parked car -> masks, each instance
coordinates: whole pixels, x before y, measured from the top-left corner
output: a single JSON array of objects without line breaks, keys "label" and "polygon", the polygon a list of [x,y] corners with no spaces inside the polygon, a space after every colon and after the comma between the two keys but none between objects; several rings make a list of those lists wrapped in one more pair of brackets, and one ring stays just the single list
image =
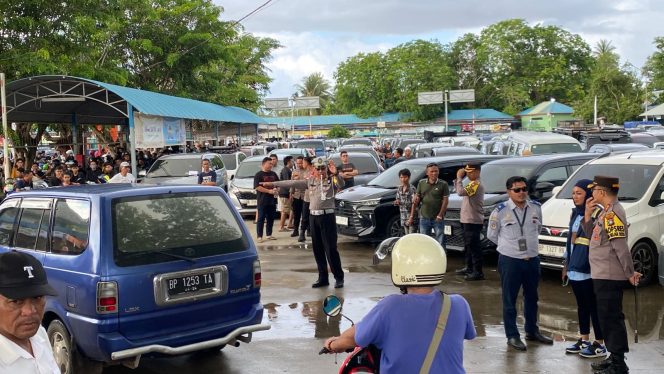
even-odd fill
[{"label": "parked car", "polygon": [[626,144],[596,144],[591,146],[587,151],[589,153],[609,153],[613,154],[631,152],[637,152],[646,150],[650,150],[651,148],[643,144],[635,143],[630,143]]},{"label": "parked car", "polygon": [[469,136],[461,136],[443,137],[436,140],[441,143],[448,144],[452,146],[469,146],[477,149],[480,144],[480,139],[474,136]]},{"label": "parked car", "polygon": [[327,148],[324,140],[320,139],[305,139],[307,140],[302,140],[295,143],[294,147],[304,149],[311,150],[317,156],[326,156],[327,152]]},{"label": "parked car", "polygon": [[544,154],[561,153],[582,152],[582,149],[579,141],[570,136],[560,134],[544,132],[537,132],[525,131],[523,132],[511,132],[508,136],[509,147],[506,154],[511,156],[514,155],[523,155],[524,151],[528,151],[532,155]]},{"label": "parked car", "polygon": [[[381,173],[382,169],[378,162],[377,162],[373,156],[367,153],[352,152],[348,152],[348,161],[356,167],[359,173],[358,175],[354,177],[354,185],[357,186],[367,184]],[[330,159],[338,166],[342,164],[340,156],[340,152],[330,155]]]},{"label": "parked car", "polygon": [[415,144],[426,143],[427,141],[422,138],[415,138],[397,137],[392,140],[391,147],[393,151],[397,149],[398,148],[404,148],[407,146],[411,145],[411,149]]},{"label": "parked car", "polygon": [[[246,158],[240,165],[229,185],[229,196],[233,204],[242,216],[252,216],[255,214],[257,205],[257,196],[253,184],[255,174],[261,170],[262,160],[267,156],[255,156]],[[279,176],[284,164],[279,164],[271,169]]]},{"label": "parked car", "polygon": [[151,166],[142,182],[146,184],[198,184],[198,173],[202,171],[202,160],[206,159],[210,161],[210,169],[216,172],[217,176],[217,185],[227,190],[227,178],[225,165],[220,155],[215,153],[182,153],[178,154],[165,155],[157,159]]},{"label": "parked car", "polygon": [[367,138],[346,138],[348,139],[343,139],[340,145],[343,146],[356,145],[373,146],[371,139]]},{"label": "parked car", "polygon": [[235,174],[239,165],[243,160],[248,157],[242,152],[235,152],[233,153],[225,153],[220,155],[224,164],[226,171],[227,181],[231,180]]},{"label": "parked car", "polygon": [[416,144],[413,148],[413,154],[415,158],[431,157],[433,154],[433,149],[437,148],[441,148],[450,147],[449,144],[433,142],[425,143]]},{"label": "parked car", "polygon": [[313,153],[310,153],[307,149],[299,148],[286,148],[284,149],[279,149],[271,151],[268,155],[277,155],[278,159],[280,162],[287,156],[292,156],[294,159],[300,156],[306,157],[313,156]]},{"label": "parked car", "polygon": [[351,145],[349,146],[342,146],[338,148],[338,152],[347,151],[345,152],[364,153],[369,154],[374,157],[374,158],[380,165],[381,161],[380,157],[373,147],[369,146],[357,145]]},{"label": "parked car", "polygon": [[659,278],[659,282],[664,286],[664,245],[662,238],[664,231],[664,152],[656,151],[614,155],[595,159],[577,170],[554,196],[542,206],[543,218],[543,227],[539,240],[539,250],[542,267],[562,269],[562,258],[568,233],[569,215],[573,206],[570,194],[576,181],[586,178],[592,180],[595,175],[608,175],[618,177],[620,182],[618,198],[625,210],[628,222],[628,244],[631,249],[635,270],[643,274],[642,283],[646,284]]},{"label": "parked car", "polygon": [[435,156],[457,155],[472,154],[482,154],[482,152],[477,149],[466,146],[451,146],[447,147],[443,147],[432,149],[432,155]]},{"label": "parked car", "polygon": [[36,190],[12,194],[0,204],[0,252],[17,251],[31,254],[43,263],[51,285],[58,291],[58,296],[47,296],[43,321],[55,353],[56,363],[68,373],[101,373],[104,365],[123,364],[135,368],[144,354],[176,355],[250,342],[253,332],[270,329],[270,325],[262,324],[263,307],[260,301],[261,268],[256,249],[247,228],[233,208],[226,194],[217,187],[203,186],[150,186],[123,184],[110,184]]},{"label": "parked car", "polygon": [[[397,167],[391,167],[364,186],[360,186],[342,191],[336,196],[336,215],[337,231],[341,234],[368,241],[379,241],[387,237],[403,235],[403,230],[400,224],[398,207],[394,205],[397,188],[400,184],[398,173],[400,169],[408,168],[411,173],[411,182],[414,186],[425,177],[425,170],[428,163],[435,162],[440,168],[439,178],[446,181],[450,186],[450,191],[453,191],[453,181],[456,177],[456,172],[468,162],[484,163],[504,156],[476,155],[465,155],[463,156],[454,156],[413,159],[399,163]],[[450,226],[446,225],[445,234],[451,236]]]},{"label": "parked car", "polygon": [[[529,191],[529,197],[540,202],[544,202],[551,197],[554,187],[561,186],[576,169],[586,162],[600,156],[600,154],[578,153],[571,154],[558,154],[523,157],[506,158],[486,163],[481,169],[480,180],[485,189],[484,204],[485,223],[481,233],[481,240],[482,246],[485,251],[491,250],[496,246],[486,238],[486,229],[489,216],[496,206],[508,199],[506,192],[505,181],[512,176],[522,176],[526,178]],[[446,223],[450,225],[452,234],[448,237],[446,250],[464,251],[464,242],[462,232],[462,226],[460,222],[460,210],[462,198],[455,193],[451,193],[447,213],[445,217]]]}]

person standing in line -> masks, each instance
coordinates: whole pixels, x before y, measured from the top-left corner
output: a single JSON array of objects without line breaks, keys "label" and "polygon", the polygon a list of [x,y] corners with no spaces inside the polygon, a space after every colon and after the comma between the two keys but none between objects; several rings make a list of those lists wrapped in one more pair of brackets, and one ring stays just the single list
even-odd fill
[{"label": "person standing in line", "polygon": [[415,197],[416,191],[415,187],[410,182],[411,173],[409,169],[403,169],[399,171],[399,177],[401,184],[397,191],[395,205],[399,206],[400,214],[400,224],[404,230],[404,234],[416,233],[419,223],[417,210],[413,201]]},{"label": "person standing in line", "polygon": [[256,173],[254,179],[254,187],[257,193],[257,208],[258,212],[257,233],[257,242],[263,243],[263,231],[264,227],[268,240],[277,240],[272,234],[274,220],[276,213],[276,197],[278,194],[278,188],[267,188],[268,184],[279,180],[278,176],[272,169],[273,165],[270,157],[264,157],[262,163],[261,168],[262,170]]},{"label": "person standing in line", "polygon": [[[590,234],[584,231],[581,222],[584,218],[586,202],[592,197],[592,192],[588,187],[593,181],[586,179],[580,179],[574,186],[572,192],[572,199],[575,206],[572,210],[569,226],[563,263],[562,277],[563,285],[568,282],[571,286],[576,299],[580,338],[573,344],[566,347],[566,353],[578,353],[581,357],[592,358],[606,356],[606,349],[604,345],[603,336],[598,317],[596,297],[594,293],[589,258]],[[591,319],[596,340],[590,343],[590,327]]]},{"label": "person standing in line", "polygon": [[606,348],[611,354],[607,359],[591,364],[592,369],[602,374],[627,374],[629,370],[625,362],[625,355],[629,350],[627,335],[622,308],[623,300],[623,288],[629,284],[638,286],[642,274],[635,271],[629,247],[627,243],[628,227],[625,210],[618,200],[619,178],[607,176],[595,176],[588,188],[592,188],[592,198],[587,201],[584,214],[583,231],[591,233],[589,253],[591,276],[596,297],[599,322],[605,338]]},{"label": "person standing in line", "polygon": [[436,163],[431,163],[426,166],[426,172],[427,178],[420,180],[417,186],[416,195],[414,203],[416,206],[421,204],[419,215],[420,219],[419,225],[420,233],[427,235],[431,235],[431,231],[434,230],[434,238],[445,248],[444,229],[444,218],[448,205],[449,187],[445,181],[438,178],[439,174],[439,169]]},{"label": "person standing in line", "polygon": [[[289,230],[286,227],[288,221],[292,213],[291,204],[292,201],[290,193],[290,189],[282,186],[279,190],[279,199],[278,203],[280,214],[280,225],[279,232],[285,232]],[[292,174],[292,164],[293,156],[286,156],[283,161],[284,165],[281,171],[280,180],[286,181],[291,180]]]},{"label": "person standing in line", "polygon": [[[298,242],[305,242],[307,233],[310,233],[310,195],[308,185],[304,185],[303,196],[303,204],[301,224],[298,240]],[[312,157],[305,157],[303,160],[304,172],[300,175],[300,180],[307,180],[313,177],[314,169],[312,165]],[[299,186],[294,188],[300,188]]]},{"label": "person standing in line", "polygon": [[13,251],[0,254],[0,373],[39,373],[60,374],[60,369],[55,360],[53,351],[46,330],[41,324],[43,319],[46,300],[45,296],[56,296],[57,292],[48,282],[46,273],[41,263],[31,255],[21,252]]},{"label": "person standing in line", "polygon": [[337,166],[337,170],[339,170],[339,176],[344,179],[345,184],[344,188],[349,188],[354,186],[354,177],[360,173],[353,163],[349,161],[349,156],[347,151],[340,151],[341,164]]},{"label": "person standing in line", "polygon": [[[303,214],[304,200],[303,200],[306,189],[290,188],[290,193],[292,197],[292,201],[293,223],[294,229],[290,237],[299,237],[299,232],[300,222]],[[306,170],[304,168],[304,156],[298,156],[296,160],[296,167],[291,176],[291,180],[299,180],[304,178]]]},{"label": "person standing in line", "polygon": [[202,171],[198,175],[198,184],[201,185],[212,186],[216,186],[217,178],[216,172],[210,169],[210,160],[206,159],[202,159]]},{"label": "person standing in line", "polygon": [[[460,213],[460,221],[463,227],[463,232],[465,251],[466,267],[455,272],[460,275],[465,275],[465,281],[471,281],[484,280],[482,250],[480,236],[484,221],[483,205],[484,197],[484,187],[480,181],[480,174],[481,168],[480,164],[468,164],[463,168],[458,170],[455,182],[455,189],[458,195],[463,197]],[[464,176],[468,178],[470,182],[464,187],[463,183]]]},{"label": "person standing in line", "polygon": [[308,188],[310,200],[310,228],[312,233],[313,251],[318,270],[318,280],[312,284],[312,288],[327,287],[329,283],[328,262],[335,279],[335,288],[344,288],[344,275],[337,246],[337,234],[335,214],[335,193],[343,188],[344,182],[338,175],[336,167],[331,160],[326,164],[324,158],[319,157],[314,160],[314,173],[311,178],[299,181],[282,181],[262,184],[267,186]]},{"label": "person standing in line", "polygon": [[499,254],[498,265],[498,270],[501,280],[503,312],[503,321],[508,345],[519,351],[526,351],[527,347],[520,338],[520,334],[516,322],[517,313],[516,304],[519,291],[523,287],[524,311],[526,340],[535,341],[546,344],[553,344],[552,339],[542,335],[537,324],[538,306],[538,286],[540,275],[540,265],[538,247],[538,237],[542,224],[541,204],[528,199],[527,179],[520,176],[514,176],[505,181],[509,200],[495,208],[490,217],[487,238],[497,245],[497,250]]}]

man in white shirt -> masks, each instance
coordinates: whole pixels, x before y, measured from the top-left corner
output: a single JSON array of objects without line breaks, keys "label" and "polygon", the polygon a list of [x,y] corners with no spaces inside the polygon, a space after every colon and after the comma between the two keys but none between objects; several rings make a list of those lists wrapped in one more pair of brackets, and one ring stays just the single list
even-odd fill
[{"label": "man in white shirt", "polygon": [[36,258],[24,253],[14,251],[0,254],[0,373],[30,373],[45,374],[60,373],[60,369],[56,363],[46,330],[41,325],[44,312],[46,295],[57,295],[56,291],[48,284],[46,274],[42,265]]},{"label": "man in white shirt", "polygon": [[127,162],[122,162],[120,165],[120,172],[111,178],[107,183],[135,183],[135,179],[133,175],[129,172],[130,168],[130,164]]}]

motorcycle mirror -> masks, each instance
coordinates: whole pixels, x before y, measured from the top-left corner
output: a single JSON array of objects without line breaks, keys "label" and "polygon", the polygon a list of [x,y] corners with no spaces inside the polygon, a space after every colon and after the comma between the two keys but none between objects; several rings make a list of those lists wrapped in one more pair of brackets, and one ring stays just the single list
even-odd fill
[{"label": "motorcycle mirror", "polygon": [[337,296],[333,295],[328,295],[325,299],[323,303],[323,310],[326,315],[332,317],[339,315],[341,313],[342,305],[340,300]]},{"label": "motorcycle mirror", "polygon": [[373,258],[373,265],[377,265],[381,261],[385,259],[389,255],[390,255],[393,248],[396,243],[401,237],[391,237],[382,241],[375,252]]}]

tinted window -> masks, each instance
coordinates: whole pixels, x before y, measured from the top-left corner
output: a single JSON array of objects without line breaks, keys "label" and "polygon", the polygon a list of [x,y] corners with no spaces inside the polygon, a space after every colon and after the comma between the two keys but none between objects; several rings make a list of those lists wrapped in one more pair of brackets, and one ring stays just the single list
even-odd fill
[{"label": "tinted window", "polygon": [[209,193],[179,193],[163,195],[138,196],[134,197],[115,199],[112,204],[114,261],[120,266],[128,266],[177,260],[178,257],[197,258],[245,250],[249,245],[232,211],[220,194],[209,191]]},{"label": "tinted window", "polygon": [[324,143],[321,141],[301,141],[296,144],[296,148],[312,149],[319,150],[324,150]]},{"label": "tinted window", "polygon": [[[360,174],[379,173],[379,169],[374,158],[370,156],[368,157],[363,157],[355,155],[349,155],[349,162],[353,164],[357,169]],[[336,155],[330,158],[337,166],[341,165],[341,161],[340,156]]]},{"label": "tinted window", "polygon": [[[237,171],[236,170],[235,178],[253,178],[257,172],[261,171],[262,160],[255,160],[250,161],[243,161],[240,165]],[[279,164],[277,167],[273,167],[272,170],[279,176],[282,168]]]},{"label": "tinted window", "polygon": [[565,166],[561,166],[559,167],[554,167],[547,170],[543,172],[541,176],[538,178],[538,182],[550,182],[556,185],[562,185],[567,178],[567,171]]},{"label": "tinted window", "polygon": [[581,152],[582,150],[579,144],[573,143],[560,143],[558,144],[536,144],[531,146],[531,150],[532,154],[539,154],[560,153]]},{"label": "tinted window", "polygon": [[87,246],[89,239],[90,209],[90,205],[89,201],[68,199],[60,199],[56,202],[51,251],[57,253],[74,255],[83,252]]},{"label": "tinted window", "polygon": [[222,157],[223,162],[227,167],[227,169],[232,170],[237,169],[236,156],[235,154],[224,154],[220,156]]},{"label": "tinted window", "polygon": [[147,177],[157,178],[162,177],[184,177],[189,176],[189,172],[199,172],[201,169],[201,158],[199,157],[191,158],[174,158],[158,159],[149,170]]},{"label": "tinted window", "polygon": [[210,159],[211,163],[211,166],[213,170],[219,170],[224,168],[224,164],[221,159],[220,157],[215,156]]},{"label": "tinted window", "polygon": [[19,209],[17,206],[21,199],[12,199],[5,202],[0,208],[0,245],[5,246],[9,246],[12,237],[15,229],[15,225],[16,219],[18,215]]},{"label": "tinted window", "polygon": [[41,251],[46,251],[47,247],[47,233],[50,215],[50,201],[46,200],[39,200],[33,201],[26,199],[21,203],[21,212],[16,236],[14,242],[14,246],[20,248],[33,249]]},{"label": "tinted window", "polygon": [[535,167],[530,165],[517,165],[501,163],[493,164],[492,162],[487,164],[483,165],[480,173],[481,181],[484,186],[486,193],[505,193],[506,189],[505,184],[508,179],[513,176],[522,176],[528,178],[532,175]]},{"label": "tinted window", "polygon": [[571,199],[571,191],[575,183],[580,179],[593,179],[595,175],[608,175],[618,177],[620,184],[620,189],[618,195],[620,201],[635,201],[641,198],[660,169],[660,166],[650,165],[642,165],[632,164],[628,165],[620,164],[587,164],[578,170],[576,174],[567,181],[557,196],[559,198]]},{"label": "tinted window", "polygon": [[399,174],[400,169],[408,168],[411,172],[411,183],[415,185],[418,181],[418,178],[422,178],[424,174],[424,170],[426,169],[426,164],[406,164],[400,163],[391,167],[372,180],[367,184],[385,188],[396,188],[400,185]]}]

